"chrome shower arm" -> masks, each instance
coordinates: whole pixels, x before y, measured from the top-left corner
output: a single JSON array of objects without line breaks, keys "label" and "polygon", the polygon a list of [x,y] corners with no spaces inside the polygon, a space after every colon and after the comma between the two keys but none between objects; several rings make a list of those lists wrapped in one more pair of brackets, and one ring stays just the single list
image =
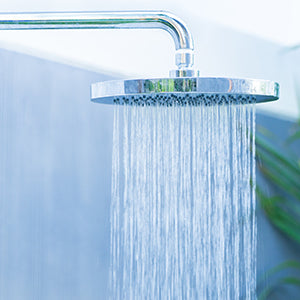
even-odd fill
[{"label": "chrome shower arm", "polygon": [[194,57],[193,52],[194,48],[192,36],[185,24],[179,18],[168,12],[162,11],[121,11],[117,12],[60,12],[38,13],[0,13],[0,30],[31,30],[54,29],[141,29],[146,28],[155,29],[157,28],[165,30],[170,33],[174,40],[176,51],[175,59],[178,69],[174,72],[179,76],[192,75],[192,69]]}]

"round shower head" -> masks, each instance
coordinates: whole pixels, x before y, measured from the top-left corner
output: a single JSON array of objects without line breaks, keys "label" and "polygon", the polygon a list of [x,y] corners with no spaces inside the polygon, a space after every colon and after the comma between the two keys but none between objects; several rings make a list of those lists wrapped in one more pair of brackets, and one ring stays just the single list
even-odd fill
[{"label": "round shower head", "polygon": [[277,100],[279,97],[279,84],[275,82],[265,80],[247,79],[220,78],[198,77],[178,77],[176,78],[141,79],[131,80],[119,80],[99,82],[92,85],[91,90],[91,100],[98,103],[109,104],[132,104],[151,105],[160,104],[164,105],[181,104],[199,104],[201,103],[208,104],[229,102],[234,103],[264,102]]}]

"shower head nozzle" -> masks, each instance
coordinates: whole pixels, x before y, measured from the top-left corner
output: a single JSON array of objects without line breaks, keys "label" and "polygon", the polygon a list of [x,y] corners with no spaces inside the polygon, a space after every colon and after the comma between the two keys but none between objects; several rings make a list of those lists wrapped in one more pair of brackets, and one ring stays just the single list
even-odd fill
[{"label": "shower head nozzle", "polygon": [[203,103],[207,105],[231,102],[242,104],[252,102],[258,103],[277,100],[279,97],[279,84],[275,82],[265,80],[247,79],[220,78],[198,77],[182,77],[180,78],[140,79],[134,80],[126,80],[106,81],[93,84],[91,88],[91,100],[98,103],[109,104],[126,104],[149,105],[168,105],[177,104],[181,105],[190,104],[199,104]]}]

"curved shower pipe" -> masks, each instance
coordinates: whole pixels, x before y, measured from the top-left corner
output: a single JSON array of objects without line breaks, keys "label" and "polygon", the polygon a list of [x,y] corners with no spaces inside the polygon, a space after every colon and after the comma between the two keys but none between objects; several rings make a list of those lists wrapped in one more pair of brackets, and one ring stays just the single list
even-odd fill
[{"label": "curved shower pipe", "polygon": [[117,12],[60,12],[38,13],[0,13],[0,30],[32,30],[55,29],[145,29],[162,29],[170,33],[174,41],[176,50],[175,57],[175,62],[177,66],[177,70],[171,71],[171,75],[178,77],[193,76],[194,73],[192,68],[194,61],[194,47],[192,35],[184,23],[177,17],[169,12],[161,11],[121,11]]}]

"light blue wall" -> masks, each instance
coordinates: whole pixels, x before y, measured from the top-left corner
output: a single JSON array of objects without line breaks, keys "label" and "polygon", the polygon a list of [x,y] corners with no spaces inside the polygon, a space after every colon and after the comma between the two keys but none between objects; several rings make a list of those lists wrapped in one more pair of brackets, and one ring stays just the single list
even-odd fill
[{"label": "light blue wall", "polygon": [[0,300],[31,299],[105,299],[104,295],[106,286],[109,249],[109,215],[112,133],[112,110],[110,106],[101,106],[90,102],[89,88],[91,83],[111,78],[106,75],[91,73],[79,69],[4,51],[0,51],[0,94],[0,233]]},{"label": "light blue wall", "polygon": [[[89,88],[91,83],[112,78],[103,74],[98,74],[56,63],[2,50],[0,54],[0,240],[0,300],[47,299],[106,299],[106,292],[109,257],[109,218],[112,134],[113,115],[111,106],[100,105],[90,102]],[[259,274],[278,262],[288,258],[294,258],[298,255],[268,223],[261,212],[259,212],[259,237],[258,270]],[[271,128],[287,128],[282,134],[286,134],[288,123],[283,127],[279,120],[265,118],[262,114],[257,121]]]}]

